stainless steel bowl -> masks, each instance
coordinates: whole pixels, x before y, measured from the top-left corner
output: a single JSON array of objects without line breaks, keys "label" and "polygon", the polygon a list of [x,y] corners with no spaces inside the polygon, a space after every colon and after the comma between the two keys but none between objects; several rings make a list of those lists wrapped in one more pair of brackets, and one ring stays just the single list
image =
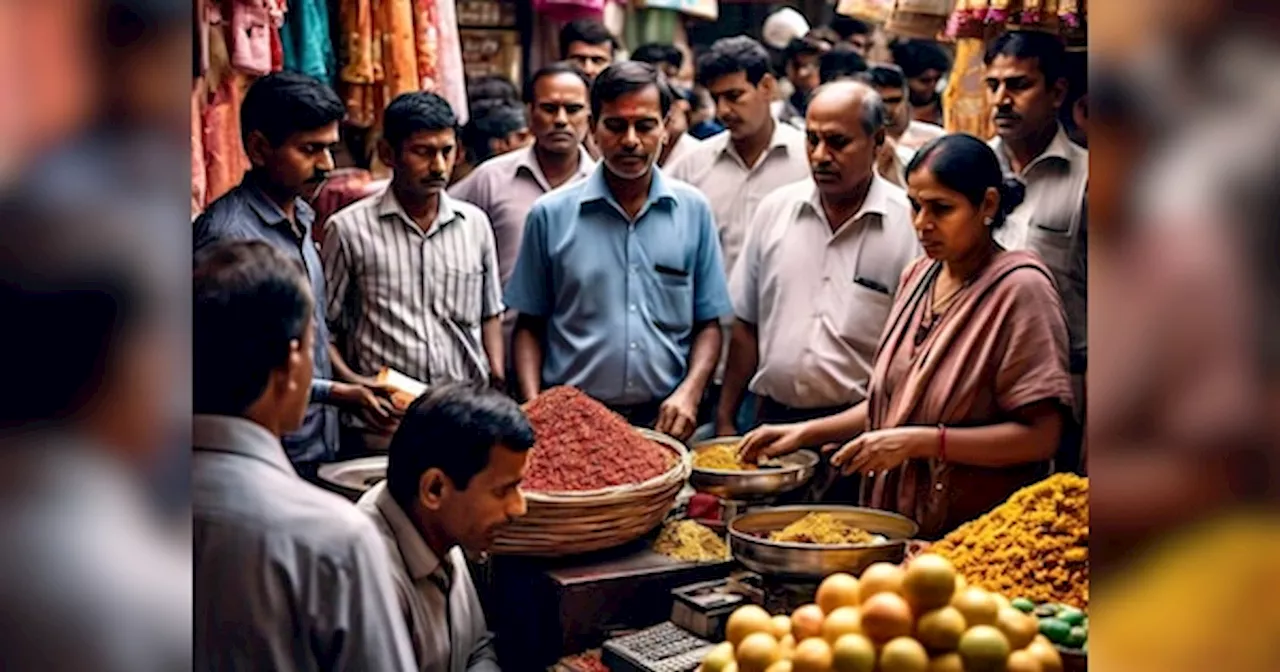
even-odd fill
[{"label": "stainless steel bowl", "polygon": [[[804,485],[813,477],[819,459],[817,454],[809,450],[801,450],[776,459],[782,466],[778,468],[766,468],[750,471],[705,469],[694,466],[690,475],[689,482],[696,490],[726,499],[741,500],[765,498],[789,492]],[[722,437],[693,444],[691,448],[695,455],[698,451],[720,445],[741,443],[742,437]]]},{"label": "stainless steel bowl", "polygon": [[[734,557],[749,569],[761,574],[808,581],[818,581],[835,572],[846,572],[856,575],[875,562],[901,563],[904,559],[907,543],[919,531],[916,523],[898,514],[869,508],[829,505],[798,505],[757,509],[737,517],[729,524],[730,546]],[[769,541],[768,535],[811,513],[829,513],[843,521],[872,533],[887,537],[887,541],[871,544],[819,545]]]},{"label": "stainless steel bowl", "polygon": [[353,499],[357,498],[386,477],[388,458],[384,454],[321,465],[317,471],[318,478],[339,492]]}]

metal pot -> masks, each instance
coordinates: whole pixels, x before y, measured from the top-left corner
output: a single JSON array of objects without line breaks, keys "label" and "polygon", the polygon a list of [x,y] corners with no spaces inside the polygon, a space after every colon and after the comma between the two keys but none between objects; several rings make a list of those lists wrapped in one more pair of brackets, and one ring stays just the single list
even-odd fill
[{"label": "metal pot", "polygon": [[[735,559],[748,568],[760,574],[800,580],[819,581],[836,571],[858,575],[868,566],[877,562],[901,563],[905,556],[907,543],[919,531],[916,523],[896,513],[861,507],[829,505],[798,505],[753,510],[736,518],[729,524],[730,546]],[[822,545],[769,541],[768,535],[811,513],[828,513],[849,524],[887,538],[887,541],[865,544]]]}]

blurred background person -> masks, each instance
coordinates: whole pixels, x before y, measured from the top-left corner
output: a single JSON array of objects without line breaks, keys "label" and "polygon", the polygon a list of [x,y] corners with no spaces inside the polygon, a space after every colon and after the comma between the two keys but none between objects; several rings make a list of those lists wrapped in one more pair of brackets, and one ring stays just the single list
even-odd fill
[{"label": "blurred background person", "polygon": [[830,21],[830,27],[839,37],[841,42],[848,44],[860,55],[867,58],[872,42],[874,30],[872,26],[865,22],[853,17],[838,14]]},{"label": "blurred background person", "polygon": [[195,669],[213,671],[250,669],[415,670],[409,637],[399,614],[388,562],[373,524],[346,499],[301,480],[287,457],[280,438],[299,429],[310,401],[313,341],[318,337],[313,305],[322,299],[311,295],[310,284],[297,263],[265,241],[235,241],[214,244],[197,255],[193,283],[193,535],[195,582]]},{"label": "blurred background person", "polygon": [[468,103],[469,107],[483,104],[490,101],[514,103],[519,103],[521,98],[519,90],[510,79],[502,75],[485,75],[479,77],[469,78],[466,83]]},{"label": "blurred background person", "polygon": [[931,140],[946,133],[941,127],[912,119],[907,81],[902,70],[895,65],[877,65],[872,66],[857,78],[872,86],[880,96],[885,109],[887,124],[887,141],[877,160],[877,168],[881,175],[896,185],[906,188],[905,169],[918,149]]},{"label": "blurred background person", "polygon": [[657,43],[646,43],[636,48],[630,55],[631,60],[647,63],[658,69],[667,79],[669,83],[679,78],[680,73],[684,63],[684,54],[673,45]]},{"label": "blurred background person", "polygon": [[559,32],[559,41],[561,60],[567,61],[578,67],[587,77],[592,82],[596,76],[613,62],[619,44],[617,39],[602,22],[592,19],[580,19],[567,23]]},{"label": "blurred background person", "polygon": [[661,167],[665,167],[696,151],[703,142],[689,134],[690,123],[694,95],[692,89],[676,86],[670,86],[673,96],[672,107],[665,124],[666,138],[657,164]]},{"label": "blurred background person", "polygon": [[830,49],[829,44],[810,35],[794,39],[787,45],[783,55],[786,79],[790,82],[793,91],[786,101],[780,120],[802,129],[809,96],[820,83],[819,60],[822,54]]},{"label": "blurred background person", "polygon": [[819,58],[819,81],[824,84],[842,79],[851,79],[866,71],[868,67],[866,60],[852,47],[846,44],[840,43],[824,53]]},{"label": "blurred background person", "polygon": [[891,47],[894,64],[900,67],[907,78],[913,120],[944,126],[940,81],[951,71],[951,58],[939,44],[931,40],[907,39],[894,42]]},{"label": "blurred background person", "polygon": [[705,87],[696,84],[691,88],[690,105],[690,125],[688,133],[691,137],[704,140],[724,131],[725,127],[716,117],[715,101]]},{"label": "blurred background person", "polygon": [[527,121],[524,106],[502,101],[470,108],[471,119],[462,129],[460,136],[463,151],[455,164],[449,183],[453,184],[469,175],[476,167],[489,159],[530,145],[534,140]]}]

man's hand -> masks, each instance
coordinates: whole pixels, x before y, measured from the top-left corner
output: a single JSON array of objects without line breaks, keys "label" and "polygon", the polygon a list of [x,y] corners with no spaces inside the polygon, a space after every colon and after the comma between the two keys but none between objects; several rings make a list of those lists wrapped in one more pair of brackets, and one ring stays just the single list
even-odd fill
[{"label": "man's hand", "polygon": [[805,430],[803,423],[781,425],[764,425],[748,433],[745,437],[739,449],[740,460],[748,464],[757,464],[761,458],[775,458],[796,452],[804,446]]},{"label": "man's hand", "polygon": [[335,382],[332,387],[331,396],[336,405],[355,412],[372,428],[383,433],[390,434],[398,426],[402,413],[392,401],[390,388],[380,385],[368,386]]},{"label": "man's hand", "polygon": [[655,430],[669,435],[681,441],[687,440],[696,431],[697,421],[697,401],[687,392],[683,388],[679,388],[661,404],[657,421],[654,428]]}]

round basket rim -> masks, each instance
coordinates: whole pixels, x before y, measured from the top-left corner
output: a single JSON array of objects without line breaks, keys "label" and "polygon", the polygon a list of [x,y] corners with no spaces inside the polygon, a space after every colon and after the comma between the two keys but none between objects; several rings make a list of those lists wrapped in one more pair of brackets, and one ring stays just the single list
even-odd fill
[{"label": "round basket rim", "polygon": [[522,491],[524,498],[529,502],[563,503],[574,500],[583,500],[610,496],[640,494],[649,489],[656,489],[672,480],[687,478],[690,465],[690,451],[683,443],[665,434],[641,427],[632,426],[642,437],[659,444],[676,454],[675,463],[665,472],[640,483],[619,485],[588,491]]}]

